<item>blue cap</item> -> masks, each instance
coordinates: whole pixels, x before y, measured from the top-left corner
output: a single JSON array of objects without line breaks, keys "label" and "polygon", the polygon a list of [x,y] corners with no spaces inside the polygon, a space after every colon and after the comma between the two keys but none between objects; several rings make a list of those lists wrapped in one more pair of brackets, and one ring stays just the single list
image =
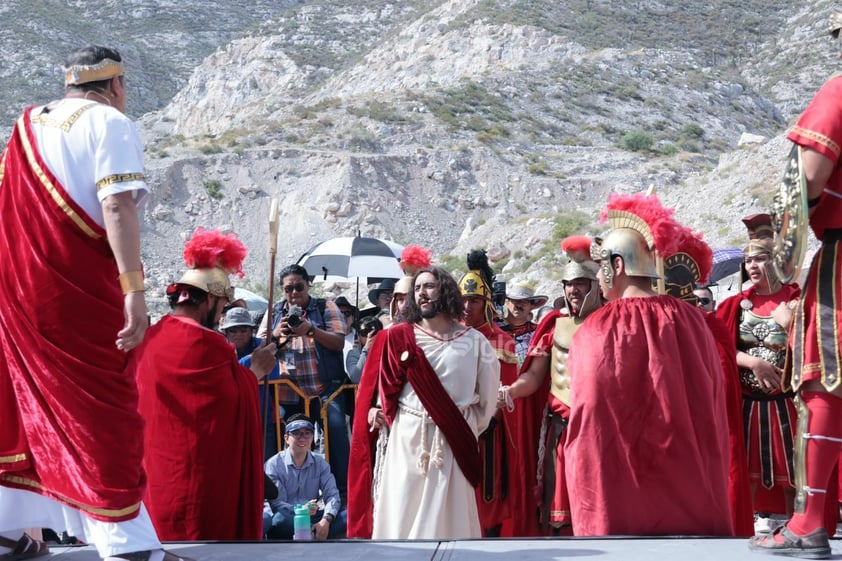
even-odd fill
[{"label": "blue cap", "polygon": [[314,432],[314,427],[313,423],[308,420],[304,419],[298,419],[286,424],[285,434],[289,434],[297,430],[306,429]]}]

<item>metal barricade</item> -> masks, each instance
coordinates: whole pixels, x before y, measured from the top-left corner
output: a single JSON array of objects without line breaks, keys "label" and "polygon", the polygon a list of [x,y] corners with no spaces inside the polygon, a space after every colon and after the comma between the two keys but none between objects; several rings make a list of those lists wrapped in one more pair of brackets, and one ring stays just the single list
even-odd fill
[{"label": "metal barricade", "polygon": [[273,417],[276,421],[275,426],[277,448],[280,452],[284,447],[283,432],[281,428],[282,422],[280,415],[281,408],[279,386],[285,386],[291,389],[300,398],[304,405],[304,415],[312,419],[311,412],[314,402],[318,402],[319,416],[322,422],[322,428],[324,436],[324,457],[329,463],[329,432],[327,407],[342,393],[347,390],[353,391],[354,401],[356,398],[357,384],[344,384],[340,386],[323,402],[319,396],[307,396],[296,383],[287,378],[269,380],[273,395]]}]

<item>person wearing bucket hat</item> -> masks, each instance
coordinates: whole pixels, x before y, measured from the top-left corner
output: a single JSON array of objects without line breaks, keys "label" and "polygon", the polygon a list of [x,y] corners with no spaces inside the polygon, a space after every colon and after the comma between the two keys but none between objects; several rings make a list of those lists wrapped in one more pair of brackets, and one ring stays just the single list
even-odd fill
[{"label": "person wearing bucket hat", "polygon": [[532,321],[532,311],[547,303],[548,297],[543,295],[535,295],[535,289],[530,283],[523,281],[517,281],[507,286],[505,296],[506,317],[500,324],[503,330],[510,334],[515,342],[515,349],[520,365],[525,359],[528,348],[537,324]]},{"label": "person wearing bucket hat", "polygon": [[[677,252],[679,225],[673,217],[674,211],[663,207],[656,195],[610,195],[604,215],[612,227],[592,254],[601,264],[597,277],[607,303],[590,314],[572,337],[568,361],[571,401],[564,455],[574,535],[733,535],[728,489],[729,452],[726,407],[720,359],[714,338],[699,310],[671,296],[656,294],[651,280],[663,276],[663,257]],[[611,439],[594,438],[599,434],[611,434]]]},{"label": "person wearing bucket hat", "polygon": [[[571,512],[565,476],[563,446],[566,426],[569,420],[570,386],[567,364],[571,338],[587,316],[601,305],[596,274],[598,266],[591,258],[590,251],[594,242],[589,236],[569,236],[562,241],[561,250],[570,260],[561,271],[565,294],[566,315],[555,309],[541,321],[536,329],[518,380],[509,387],[504,386],[502,392],[515,400],[522,445],[526,448],[519,456],[523,462],[517,469],[518,473],[540,474],[537,478],[541,495],[537,505],[532,494],[526,496],[525,512],[539,511],[540,530],[527,526],[522,531],[527,535],[571,534]],[[549,377],[549,388],[544,382]],[[546,406],[547,414],[542,414]]]},{"label": "person wearing bucket hat", "polygon": [[214,329],[232,292],[227,275],[240,271],[247,250],[235,235],[199,228],[185,246],[184,257],[189,270],[166,290],[173,311],[151,327],[133,362],[139,389],[138,409],[145,421],[144,442],[144,463],[148,484],[144,501],[159,534],[163,540],[218,540],[259,539],[262,535],[262,510],[264,487],[261,465],[263,456],[257,385],[257,380],[267,375],[275,364],[275,344],[258,347],[251,355],[251,369],[241,366],[225,337]]},{"label": "person wearing bucket hat", "polygon": [[234,345],[238,360],[250,354],[259,346],[261,340],[254,336],[255,328],[254,321],[247,309],[240,307],[234,307],[225,312],[220,329],[230,343]]},{"label": "person wearing bucket hat", "polygon": [[[518,451],[514,444],[517,433],[514,412],[510,410],[498,410],[488,427],[479,437],[480,454],[484,457],[482,479],[476,493],[480,522],[484,537],[499,537],[503,523],[514,515],[512,503],[517,501],[514,491],[521,476],[514,467],[518,464],[516,457]],[[492,300],[492,287],[495,279],[484,250],[472,250],[467,257],[468,272],[460,279],[459,284],[464,306],[463,323],[484,335],[496,352],[500,367],[500,383],[511,384],[517,377],[518,360],[515,352],[513,339],[493,321],[495,310]]]}]

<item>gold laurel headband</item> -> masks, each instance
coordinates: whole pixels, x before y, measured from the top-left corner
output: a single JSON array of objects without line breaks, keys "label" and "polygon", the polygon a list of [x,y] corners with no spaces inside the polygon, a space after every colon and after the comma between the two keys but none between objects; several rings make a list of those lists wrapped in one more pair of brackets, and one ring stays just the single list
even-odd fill
[{"label": "gold laurel headband", "polygon": [[123,63],[108,59],[104,59],[95,65],[75,65],[68,67],[62,67],[65,74],[65,86],[79,85],[91,82],[106,80],[121,75],[125,72]]}]

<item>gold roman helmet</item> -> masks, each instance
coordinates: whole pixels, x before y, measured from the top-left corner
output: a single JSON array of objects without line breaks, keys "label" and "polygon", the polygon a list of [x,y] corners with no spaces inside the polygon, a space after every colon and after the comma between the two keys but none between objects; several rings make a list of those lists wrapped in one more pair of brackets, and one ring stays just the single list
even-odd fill
[{"label": "gold roman helmet", "polygon": [[[774,293],[781,288],[781,281],[773,265],[774,233],[771,215],[764,213],[759,213],[744,217],[742,221],[748,230],[749,242],[743,251],[745,258],[761,255],[768,255],[769,259],[764,268],[770,291]],[[749,277],[743,268],[743,282]]]},{"label": "gold roman helmet", "polygon": [[597,273],[599,269],[599,265],[591,259],[591,254],[595,247],[598,247],[598,242],[587,236],[570,236],[561,241],[561,250],[570,258],[570,262],[565,265],[562,271],[562,282],[565,286],[570,282],[577,279],[586,279],[591,281],[591,287],[584,299],[578,312],[575,314],[568,301],[564,298],[564,304],[570,315],[577,315],[582,319],[601,305],[600,292],[597,280]]},{"label": "gold roman helmet", "polygon": [[663,283],[663,262],[660,255],[673,253],[677,249],[676,230],[680,227],[673,217],[674,209],[664,208],[656,195],[638,193],[630,195],[612,194],[602,216],[607,218],[612,228],[593,256],[599,261],[606,286],[613,286],[613,271],[612,258],[618,256],[623,258],[626,275],[632,277],[645,277],[658,280],[658,292],[666,292]]},{"label": "gold roman helmet", "polygon": [[613,286],[613,279],[614,275],[612,261],[614,257],[619,256],[623,258],[626,274],[630,276],[658,278],[657,267],[650,234],[648,239],[638,228],[620,227],[612,230],[607,234],[600,245],[595,247],[596,253],[592,255],[593,259],[599,263],[602,271],[605,283],[609,287]]},{"label": "gold roman helmet", "polygon": [[213,295],[221,298],[225,298],[229,301],[234,301],[234,290],[231,286],[229,276],[226,272],[219,268],[204,268],[200,269],[187,269],[182,276],[175,284],[188,285],[198,288]]},{"label": "gold roman helmet", "polygon": [[492,322],[496,314],[492,298],[492,284],[494,280],[494,275],[489,264],[485,250],[472,250],[467,257],[467,264],[470,270],[459,280],[458,284],[463,297],[481,297],[485,299],[486,305],[485,316],[488,323]]},{"label": "gold roman helmet", "polygon": [[703,239],[701,233],[696,233],[685,226],[680,227],[678,251],[664,258],[666,293],[696,305],[699,299],[694,292],[697,286],[705,286],[710,276],[713,264],[713,251]]},{"label": "gold roman helmet", "polygon": [[231,286],[229,276],[233,273],[243,276],[242,263],[248,251],[234,233],[224,234],[218,230],[209,230],[199,227],[185,245],[183,256],[188,268],[180,279],[167,288],[167,294],[172,294],[180,290],[179,286],[192,286],[220,298],[230,301],[234,300],[234,290]]}]

